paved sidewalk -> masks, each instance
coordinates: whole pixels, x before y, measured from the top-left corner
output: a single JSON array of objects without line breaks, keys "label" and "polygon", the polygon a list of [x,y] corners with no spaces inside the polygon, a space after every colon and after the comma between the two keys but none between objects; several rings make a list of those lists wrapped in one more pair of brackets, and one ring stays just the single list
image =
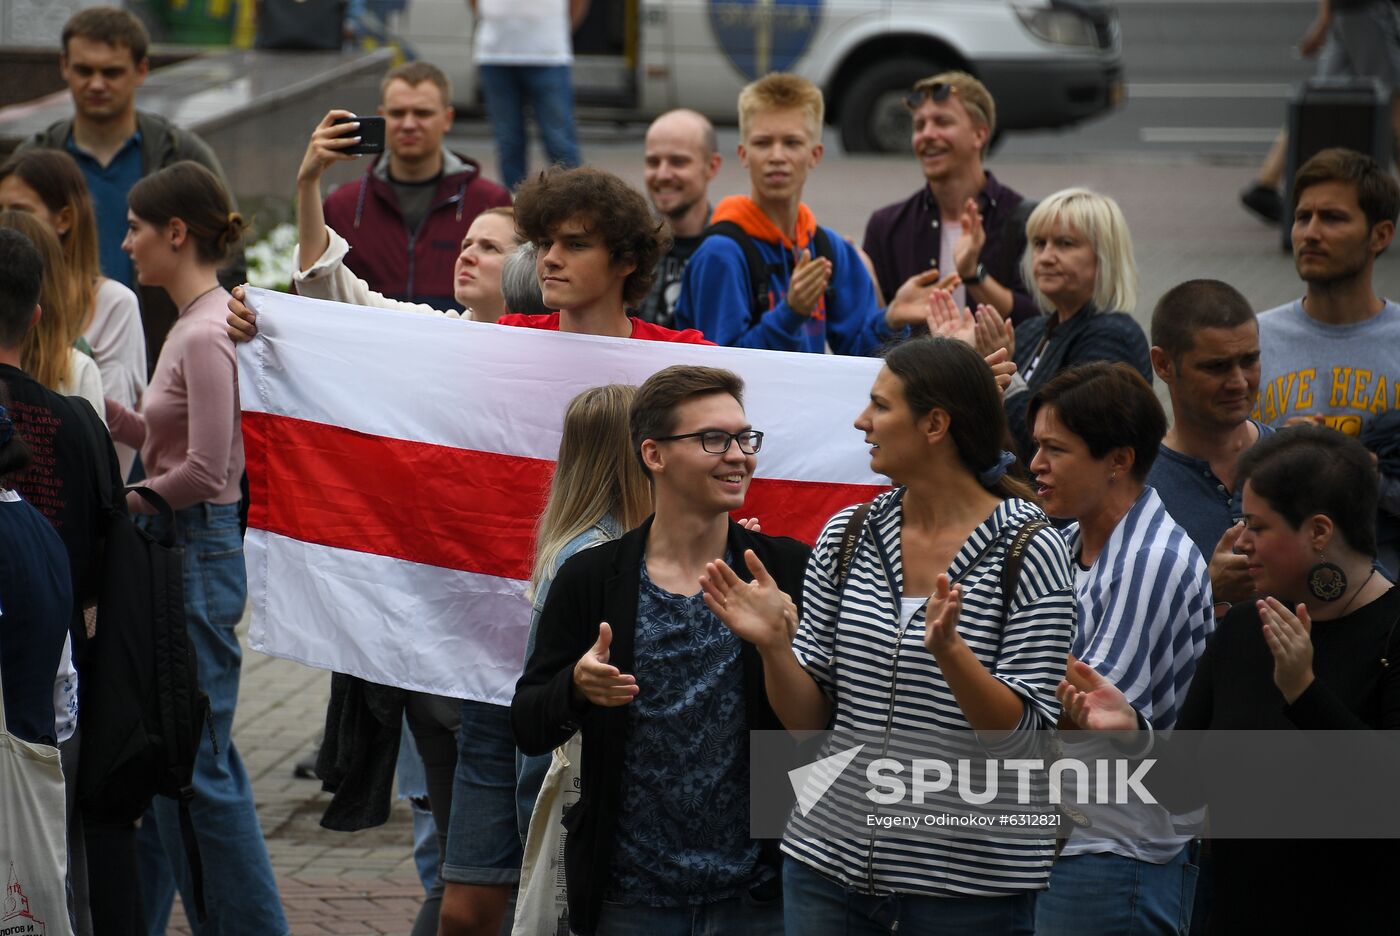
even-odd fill
[{"label": "paved sidewalk", "polygon": [[[424,895],[412,859],[413,838],[411,813],[406,802],[397,802],[386,825],[354,834],[322,829],[318,822],[330,798],[317,781],[293,778],[294,763],[310,749],[322,728],[329,691],[329,673],[246,650],[246,644],[234,737],[254,787],[258,812],[293,936],[358,936],[362,934],[408,934]],[[190,932],[178,903],[168,933],[185,935]]]}]

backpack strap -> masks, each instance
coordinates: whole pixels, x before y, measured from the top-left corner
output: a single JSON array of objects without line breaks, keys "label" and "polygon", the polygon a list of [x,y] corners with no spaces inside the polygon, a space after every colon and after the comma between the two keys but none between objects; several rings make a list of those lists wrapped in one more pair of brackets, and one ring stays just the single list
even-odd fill
[{"label": "backpack strap", "polygon": [[188,634],[184,611],[184,582],[182,552],[175,539],[176,516],[166,499],[145,485],[129,488],[150,504],[165,521],[160,544],[169,551],[168,561],[158,565],[156,586],[166,597],[156,608],[166,618],[155,623],[157,665],[155,686],[160,728],[166,740],[165,784],[177,799],[181,837],[189,867],[196,918],[203,924],[206,918],[202,860],[189,807],[194,798],[193,775],[203,730],[207,728],[213,751],[218,751],[208,696],[199,689],[197,658]]},{"label": "backpack strap", "polygon": [[838,594],[843,591],[856,546],[866,519],[870,511],[873,502],[863,502],[849,516],[844,530],[838,555],[838,566],[836,582]]},{"label": "backpack strap", "polygon": [[769,267],[751,236],[736,222],[726,220],[713,223],[704,232],[705,236],[719,235],[730,239],[737,243],[744,254],[749,280],[750,308],[750,326],[755,325],[764,313],[769,311]]},{"label": "backpack strap", "polygon": [[[749,279],[750,301],[750,327],[757,325],[763,314],[770,310],[770,276],[773,269],[760,252],[753,238],[736,222],[724,220],[711,224],[704,232],[705,236],[717,235],[726,237],[736,242],[744,253]],[[826,258],[833,265],[832,283],[836,277],[836,252],[830,237],[824,228],[817,226],[812,243],[814,257]],[[828,311],[832,306],[834,291],[829,284],[824,296]]]},{"label": "backpack strap", "polygon": [[835,291],[833,287],[837,277],[837,260],[835,248],[825,228],[817,224],[812,244],[814,258],[824,258],[831,264],[832,272],[827,288],[824,292],[824,305],[829,318],[835,299]]},{"label": "backpack strap", "polygon": [[1032,537],[1038,532],[1051,526],[1048,520],[1041,518],[1035,518],[1022,525],[1012,540],[1003,561],[1001,579],[1001,584],[1003,595],[1003,620],[1009,615],[1011,603],[1018,586],[1026,549]]},{"label": "backpack strap", "polygon": [[1003,229],[1006,241],[1013,244],[1018,237],[1024,240],[1026,225],[1031,214],[1040,202],[1035,200],[1024,198],[1014,209],[1007,214]]}]

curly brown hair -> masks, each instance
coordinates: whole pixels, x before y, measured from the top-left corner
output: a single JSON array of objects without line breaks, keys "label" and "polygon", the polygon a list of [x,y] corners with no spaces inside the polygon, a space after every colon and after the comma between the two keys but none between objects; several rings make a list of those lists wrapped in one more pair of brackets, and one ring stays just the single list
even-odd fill
[{"label": "curly brown hair", "polygon": [[614,263],[635,264],[635,268],[623,283],[623,300],[628,307],[635,307],[649,294],[658,262],[671,247],[672,237],[665,223],[656,219],[644,197],[620,178],[610,173],[591,167],[564,169],[556,167],[522,183],[516,192],[514,205],[517,232],[526,241],[537,243],[548,238],[563,223],[576,219],[582,221],[587,231],[602,237]]}]

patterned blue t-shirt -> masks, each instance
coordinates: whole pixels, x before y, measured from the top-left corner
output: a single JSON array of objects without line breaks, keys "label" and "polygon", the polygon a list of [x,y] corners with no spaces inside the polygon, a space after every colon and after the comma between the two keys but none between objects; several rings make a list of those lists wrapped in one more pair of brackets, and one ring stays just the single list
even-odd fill
[{"label": "patterned blue t-shirt", "polygon": [[650,580],[642,563],[635,643],[635,676],[641,691],[629,706],[629,732],[622,782],[622,800],[608,901],[631,905],[668,906],[697,905],[730,898],[757,881],[758,844],[749,837],[749,789],[748,724],[742,688],[741,642],[706,608],[699,593],[686,597],[665,591]]}]

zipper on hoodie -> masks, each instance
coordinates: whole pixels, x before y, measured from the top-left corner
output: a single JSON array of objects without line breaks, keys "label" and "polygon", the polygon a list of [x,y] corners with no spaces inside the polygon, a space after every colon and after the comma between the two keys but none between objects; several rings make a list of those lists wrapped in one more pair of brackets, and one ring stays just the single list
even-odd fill
[{"label": "zipper on hoodie", "polygon": [[[408,236],[408,270],[405,288],[405,297],[411,301],[415,296],[414,283],[416,263],[415,254],[417,235],[432,213],[447,205],[458,203],[457,220],[461,219],[462,208],[461,204],[464,200],[465,183],[461,183],[456,194],[439,204],[431,206],[420,223],[418,230],[409,230],[405,221],[404,226]],[[355,213],[352,228],[359,229],[368,192],[369,173],[360,180],[357,196]],[[393,208],[400,216],[401,222],[405,220],[396,203]]]},{"label": "zipper on hoodie", "polygon": [[[893,713],[899,668],[899,658],[902,642],[909,626],[917,616],[918,611],[906,622],[901,622],[896,630],[889,698],[882,742],[881,757],[886,757],[892,732]],[[885,580],[895,611],[897,622],[902,618],[899,594],[895,589],[893,571],[885,548],[871,519],[867,519]],[[874,852],[878,829],[878,824],[872,824],[868,842],[866,875],[867,881],[867,895],[876,895],[874,864]],[[879,814],[878,803],[874,809]]]},{"label": "zipper on hoodie", "polygon": [[436,205],[431,205],[416,229],[408,230],[405,224],[408,235],[408,267],[406,287],[407,298],[411,301],[416,300],[415,280],[416,270],[416,248],[417,238],[430,219],[432,214],[444,207],[457,203],[458,207],[457,215],[459,220],[461,215],[461,204],[464,200],[462,186],[456,193]]},{"label": "zipper on hoodie", "polygon": [[[886,756],[892,731],[893,711],[899,668],[899,655],[907,629],[918,615],[917,610],[907,623],[901,623],[896,632],[889,697],[881,753],[881,757]],[[896,621],[902,618],[900,597],[894,586],[893,570],[883,543],[880,539],[872,518],[867,518],[867,524],[870,528],[885,579],[896,614]],[[958,584],[992,552],[1001,536],[1001,527],[989,537],[987,542],[950,583]],[[871,824],[867,857],[867,895],[876,895],[874,872],[874,849],[879,825]],[[928,598],[919,610],[926,614]],[[878,803],[875,808],[878,816],[879,810]]]}]

